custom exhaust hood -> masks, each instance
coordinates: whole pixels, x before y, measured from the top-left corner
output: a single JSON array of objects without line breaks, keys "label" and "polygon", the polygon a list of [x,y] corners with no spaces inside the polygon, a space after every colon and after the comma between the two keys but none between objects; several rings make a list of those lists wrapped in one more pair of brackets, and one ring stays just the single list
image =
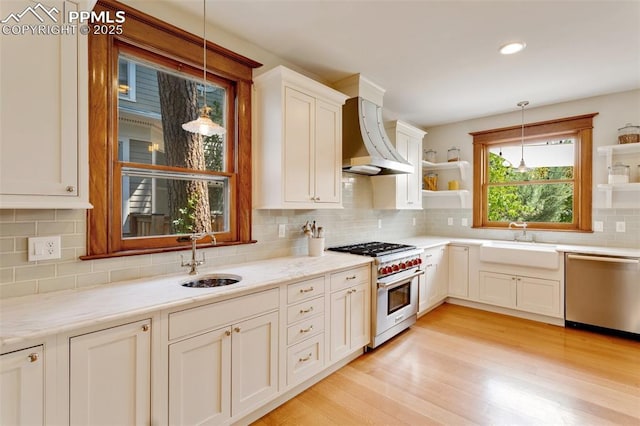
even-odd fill
[{"label": "custom exhaust hood", "polygon": [[334,84],[336,88],[351,97],[343,107],[343,133],[342,137],[343,171],[358,174],[373,175],[409,174],[413,172],[414,167],[397,152],[386,133],[382,119],[382,97],[385,90],[358,74]]}]

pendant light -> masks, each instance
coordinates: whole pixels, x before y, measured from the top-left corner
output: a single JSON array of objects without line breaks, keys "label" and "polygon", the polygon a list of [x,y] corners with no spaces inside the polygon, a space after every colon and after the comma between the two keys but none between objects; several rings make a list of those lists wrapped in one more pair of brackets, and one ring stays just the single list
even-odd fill
[{"label": "pendant light", "polygon": [[212,108],[207,105],[206,98],[206,87],[207,83],[206,79],[207,61],[206,21],[206,0],[203,0],[203,91],[204,105],[200,110],[200,116],[195,120],[182,124],[182,128],[187,131],[205,136],[222,135],[226,133],[226,129],[211,120],[210,115]]},{"label": "pendant light", "polygon": [[522,101],[517,104],[518,107],[521,107],[522,114],[521,137],[521,160],[519,165],[516,169],[518,172],[523,173],[531,170],[526,166],[524,159],[524,108],[530,103],[527,101]]}]

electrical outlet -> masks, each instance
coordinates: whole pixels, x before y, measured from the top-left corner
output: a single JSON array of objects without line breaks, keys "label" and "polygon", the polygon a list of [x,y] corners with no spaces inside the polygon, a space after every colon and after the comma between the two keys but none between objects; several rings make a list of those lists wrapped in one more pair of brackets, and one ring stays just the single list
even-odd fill
[{"label": "electrical outlet", "polygon": [[594,232],[604,232],[603,222],[601,221],[594,221]]},{"label": "electrical outlet", "polygon": [[616,232],[618,232],[622,233],[626,232],[626,223],[623,221],[620,221],[616,222]]},{"label": "electrical outlet", "polygon": [[61,236],[48,236],[46,237],[36,237],[28,238],[28,261],[46,260],[53,259],[57,259],[61,258]]},{"label": "electrical outlet", "polygon": [[278,237],[280,238],[284,238],[286,235],[286,225],[284,224],[279,224],[278,227]]},{"label": "electrical outlet", "polygon": [[468,219],[466,218],[462,218],[461,221],[461,226],[466,227],[468,226]]},{"label": "electrical outlet", "polygon": [[450,216],[447,220],[447,225],[449,226],[453,226],[453,218],[451,217]]},{"label": "electrical outlet", "polygon": [[412,219],[412,226],[416,226],[416,219],[414,216]]},{"label": "electrical outlet", "polygon": [[382,219],[378,219],[378,229],[382,229]]}]

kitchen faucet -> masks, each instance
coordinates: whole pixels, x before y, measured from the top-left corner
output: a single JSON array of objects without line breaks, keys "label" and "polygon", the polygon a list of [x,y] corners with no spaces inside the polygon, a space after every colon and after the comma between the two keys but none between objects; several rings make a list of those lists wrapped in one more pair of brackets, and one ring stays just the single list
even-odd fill
[{"label": "kitchen faucet", "polygon": [[516,234],[513,239],[516,241],[533,241],[533,237],[529,238],[528,239],[526,231],[527,227],[527,223],[525,222],[510,222],[508,226],[509,230],[513,228],[511,227],[522,228],[522,234],[519,238]]},{"label": "kitchen faucet", "polygon": [[214,246],[218,244],[215,236],[213,233],[203,232],[205,233],[195,233],[188,235],[182,236],[177,238],[177,241],[180,242],[191,241],[192,245],[192,253],[191,260],[185,263],[182,254],[181,257],[181,267],[190,267],[189,275],[197,275],[197,267],[200,266],[206,262],[204,253],[203,252],[201,260],[197,260],[196,251],[196,242],[206,237],[210,237]]}]

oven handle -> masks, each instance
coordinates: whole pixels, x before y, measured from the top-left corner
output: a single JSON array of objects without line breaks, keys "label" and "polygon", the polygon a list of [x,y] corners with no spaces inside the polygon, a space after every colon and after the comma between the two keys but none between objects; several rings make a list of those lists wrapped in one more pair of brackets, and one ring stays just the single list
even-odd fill
[{"label": "oven handle", "polygon": [[423,275],[426,273],[422,270],[417,270],[414,274],[407,276],[405,276],[397,280],[392,281],[387,283],[379,282],[378,281],[377,286],[380,290],[380,288],[387,289],[397,286],[413,279],[421,275]]}]

